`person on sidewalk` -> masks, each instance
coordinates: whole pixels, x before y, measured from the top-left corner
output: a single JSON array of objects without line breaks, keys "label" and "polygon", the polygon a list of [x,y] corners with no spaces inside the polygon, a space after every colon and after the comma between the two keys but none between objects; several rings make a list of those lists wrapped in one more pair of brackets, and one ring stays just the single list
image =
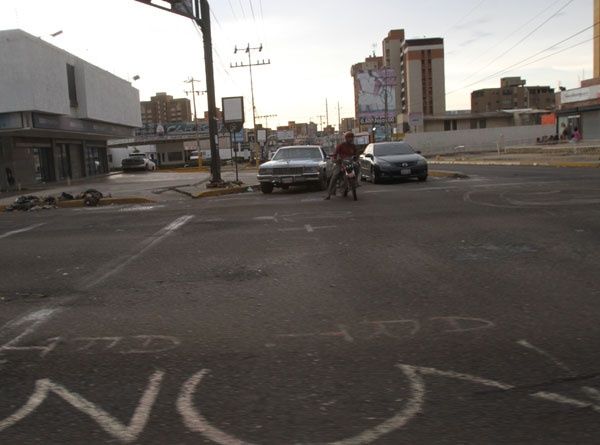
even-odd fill
[{"label": "person on sidewalk", "polygon": [[579,127],[575,127],[570,141],[572,143],[577,143],[581,141],[582,137],[582,136],[578,128]]},{"label": "person on sidewalk", "polygon": [[344,134],[345,141],[337,146],[335,152],[332,157],[334,163],[331,177],[328,189],[328,193],[325,199],[330,200],[332,194],[335,194],[337,180],[341,172],[341,164],[343,160],[357,158],[358,152],[354,142],[354,135],[351,131]]}]

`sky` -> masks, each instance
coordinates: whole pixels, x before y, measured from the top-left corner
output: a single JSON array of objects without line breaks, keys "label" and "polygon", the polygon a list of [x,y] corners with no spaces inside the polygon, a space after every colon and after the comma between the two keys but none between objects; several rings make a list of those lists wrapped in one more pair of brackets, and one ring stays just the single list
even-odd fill
[{"label": "sky", "polygon": [[[226,96],[245,96],[246,126],[251,126],[252,119],[249,68],[231,68],[231,64],[249,61],[245,52],[234,54],[234,48],[263,45],[263,51],[252,56],[271,64],[254,68],[254,90],[257,116],[277,115],[268,119],[268,126],[285,125],[288,121],[326,123],[326,99],[329,105],[329,123],[336,125],[339,103],[341,118],[354,116],[354,93],[350,67],[371,54],[382,55],[381,43],[390,29],[405,29],[407,38],[443,37],[445,41],[446,100],[448,110],[469,109],[471,90],[500,86],[500,77],[521,76],[531,85],[577,88],[582,80],[593,76],[593,29],[586,29],[593,25],[593,0],[410,0],[211,0],[211,9],[217,106]],[[0,29],[20,28],[121,77],[130,80],[136,75],[141,77],[132,83],[140,92],[141,100],[147,100],[158,91],[185,98],[189,86],[183,82],[191,76],[200,80],[202,89],[206,87],[201,33],[191,20],[130,0],[0,0]],[[197,97],[198,114],[202,116],[207,107],[205,95]],[[64,32],[54,38],[50,35],[60,30]]]}]

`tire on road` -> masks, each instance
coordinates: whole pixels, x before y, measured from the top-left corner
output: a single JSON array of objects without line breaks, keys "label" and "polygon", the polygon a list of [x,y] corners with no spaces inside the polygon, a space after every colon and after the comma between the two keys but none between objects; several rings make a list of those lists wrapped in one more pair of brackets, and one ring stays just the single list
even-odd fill
[{"label": "tire on road", "polygon": [[270,194],[272,193],[274,188],[273,184],[269,183],[264,183],[264,182],[260,184],[261,192],[264,194]]},{"label": "tire on road", "polygon": [[427,181],[428,177],[428,176],[426,173],[425,175],[419,176],[418,179],[419,182],[423,182]]}]

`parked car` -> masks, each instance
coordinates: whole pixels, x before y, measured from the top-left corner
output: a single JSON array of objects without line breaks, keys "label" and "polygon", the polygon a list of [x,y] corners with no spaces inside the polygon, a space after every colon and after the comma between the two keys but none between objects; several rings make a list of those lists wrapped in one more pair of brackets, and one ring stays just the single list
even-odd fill
[{"label": "parked car", "polygon": [[134,153],[129,155],[129,157],[122,160],[122,168],[124,171],[141,170],[152,171],[156,170],[156,164],[143,153]]},{"label": "parked car", "polygon": [[427,160],[420,153],[415,151],[408,143],[402,142],[381,142],[369,144],[359,158],[361,173],[361,179],[368,179],[374,183],[378,183],[385,179],[404,178],[416,178],[420,181],[426,181],[428,176],[428,167]]},{"label": "parked car", "polygon": [[321,190],[325,190],[327,186],[328,171],[327,162],[328,157],[320,146],[310,146],[288,146],[279,148],[270,161],[260,165],[257,178],[260,183],[262,192],[268,194],[272,192],[275,187],[287,189],[291,186],[306,185],[312,185],[317,187]]}]

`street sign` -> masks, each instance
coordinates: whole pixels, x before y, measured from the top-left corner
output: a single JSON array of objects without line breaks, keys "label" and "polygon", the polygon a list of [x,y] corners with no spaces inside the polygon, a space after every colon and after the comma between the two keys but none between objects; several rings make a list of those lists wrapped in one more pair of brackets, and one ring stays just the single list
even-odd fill
[{"label": "street sign", "polygon": [[244,115],[244,104],[242,95],[235,97],[226,97],[222,98],[223,122],[224,126],[231,132],[238,132],[242,129],[245,120]]},{"label": "street sign", "polygon": [[195,11],[194,4],[194,0],[135,0],[137,1],[151,6],[193,19],[197,19],[200,15],[199,11]]},{"label": "street sign", "polygon": [[267,140],[267,131],[264,129],[258,129],[257,132],[257,141],[264,144]]}]

